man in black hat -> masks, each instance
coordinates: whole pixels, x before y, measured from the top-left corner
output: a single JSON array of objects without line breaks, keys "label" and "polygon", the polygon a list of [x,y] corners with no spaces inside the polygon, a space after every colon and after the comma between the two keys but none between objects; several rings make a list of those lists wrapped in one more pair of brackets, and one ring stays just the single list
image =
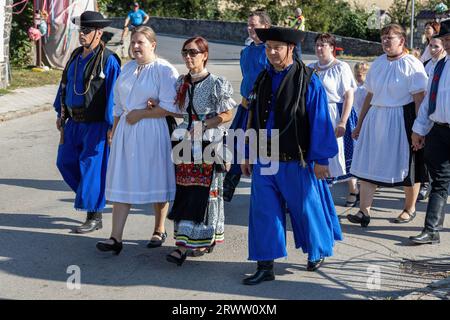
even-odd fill
[{"label": "man in black hat", "polygon": [[87,233],[102,228],[102,211],[105,206],[105,184],[106,170],[109,153],[109,142],[113,120],[113,92],[115,82],[120,72],[120,58],[109,50],[101,40],[103,29],[110,24],[112,20],[106,20],[99,12],[87,11],[71,21],[79,26],[79,41],[82,46],[74,50],[63,72],[59,89],[54,104],[55,109],[58,114],[56,124],[61,133],[61,139],[58,151],[57,166],[61,173],[64,180],[76,194],[74,208],[79,211],[87,211],[87,219],[81,226],[76,228],[76,233]]},{"label": "man in black hat", "polygon": [[338,149],[332,124],[329,116],[326,93],[317,75],[300,60],[294,58],[293,52],[303,35],[301,31],[288,28],[272,27],[268,29],[256,29],[257,35],[265,44],[267,57],[271,65],[258,76],[251,96],[249,119],[247,129],[256,130],[258,152],[256,159],[247,159],[241,167],[244,175],[252,175],[252,179],[249,226],[249,260],[257,261],[257,273],[243,280],[245,285],[254,285],[264,281],[274,280],[273,263],[275,259],[287,256],[286,245],[286,224],[285,203],[289,209],[296,246],[308,254],[307,270],[313,271],[319,268],[325,257],[332,255],[335,240],[342,240],[342,235],[332,198],[325,179],[329,176],[328,167],[328,159],[337,155]]},{"label": "man in black hat", "polygon": [[418,150],[424,147],[425,159],[432,181],[430,194],[427,209],[424,228],[419,235],[410,237],[411,241],[416,244],[435,244],[440,242],[439,232],[443,227],[445,212],[448,196],[448,191],[450,184],[450,120],[449,103],[450,95],[448,90],[450,87],[450,64],[449,60],[450,50],[450,20],[441,21],[441,28],[439,34],[433,37],[442,39],[447,56],[439,61],[436,65],[434,70],[430,75],[427,93],[419,110],[419,114],[415,121],[413,128],[412,141],[414,150]]}]

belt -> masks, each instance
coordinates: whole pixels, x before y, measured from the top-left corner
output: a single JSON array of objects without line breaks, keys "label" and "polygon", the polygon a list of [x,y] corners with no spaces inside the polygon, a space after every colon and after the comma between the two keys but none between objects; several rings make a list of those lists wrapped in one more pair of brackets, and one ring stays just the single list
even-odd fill
[{"label": "belt", "polygon": [[248,107],[248,101],[247,99],[243,97],[241,103],[242,106],[247,109]]},{"label": "belt", "polygon": [[69,114],[74,122],[87,122],[86,110],[84,107],[78,108],[73,108],[67,107]]},{"label": "belt", "polygon": [[436,125],[439,126],[447,128],[450,128],[450,124],[449,123],[445,123],[435,122]]}]

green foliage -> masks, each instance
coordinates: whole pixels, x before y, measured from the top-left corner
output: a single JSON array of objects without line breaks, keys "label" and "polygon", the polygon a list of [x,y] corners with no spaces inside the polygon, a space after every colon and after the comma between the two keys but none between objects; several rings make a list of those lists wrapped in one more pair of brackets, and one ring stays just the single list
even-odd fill
[{"label": "green foliage", "polygon": [[33,26],[33,9],[32,2],[29,2],[27,8],[19,15],[13,14],[12,19],[11,33],[10,40],[10,61],[13,66],[25,66],[33,63],[31,55],[31,49],[34,44],[28,37],[27,32],[29,27]]}]

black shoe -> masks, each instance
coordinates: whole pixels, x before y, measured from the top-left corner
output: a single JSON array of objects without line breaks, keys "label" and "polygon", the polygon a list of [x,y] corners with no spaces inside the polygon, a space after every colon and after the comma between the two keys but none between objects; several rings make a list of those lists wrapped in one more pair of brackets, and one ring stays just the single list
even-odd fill
[{"label": "black shoe", "polygon": [[359,203],[360,199],[360,194],[350,193],[349,196],[351,196],[355,197],[355,200],[353,201],[348,201],[347,199],[345,206],[346,207],[354,207]]},{"label": "black shoe", "polygon": [[423,230],[420,235],[408,237],[413,243],[418,244],[438,244],[440,243],[440,239],[439,232],[434,232]]},{"label": "black shoe", "polygon": [[[409,211],[405,209],[404,209],[402,213],[402,214],[401,214],[391,222],[399,224],[411,222],[416,216],[416,211],[415,211],[412,213]],[[404,219],[405,218],[401,218],[404,211],[408,216],[408,218]]]},{"label": "black shoe", "polygon": [[148,248],[153,248],[160,247],[165,241],[167,237],[167,232],[162,233],[160,232],[155,231],[153,234],[153,236],[158,236],[162,239],[152,240],[151,239],[147,245]]},{"label": "black shoe", "polygon": [[431,186],[427,183],[422,183],[421,186],[417,200],[419,201],[423,201],[427,199],[428,199],[429,195],[431,191]]},{"label": "black shoe", "polygon": [[223,185],[223,194],[222,196],[225,202],[231,202],[232,199],[235,192],[236,188],[240,181],[241,175],[236,175],[228,173],[227,173],[224,180]]},{"label": "black shoe", "polygon": [[324,258],[322,258],[316,261],[309,261],[308,259],[307,267],[307,271],[315,271],[319,269],[323,263],[324,262]]},{"label": "black shoe", "polygon": [[271,281],[275,279],[273,269],[269,270],[257,270],[256,273],[249,277],[244,279],[242,281],[244,285],[256,285],[264,281]]},{"label": "black shoe", "polygon": [[114,241],[114,244],[111,244],[104,241],[101,241],[97,242],[96,246],[98,250],[105,252],[110,251],[114,251],[115,256],[116,255],[119,255],[123,247],[122,242],[118,242],[114,237],[112,237],[109,239]]},{"label": "black shoe", "polygon": [[370,221],[370,217],[369,215],[365,215],[362,211],[357,212],[362,214],[361,215],[360,217],[358,214],[352,215],[354,214],[348,214],[347,217],[348,221],[352,223],[359,224],[362,226],[360,227],[366,227],[369,225]]},{"label": "black shoe", "polygon": [[[180,249],[176,249],[170,254],[166,255],[166,260],[169,262],[177,264],[178,266],[182,266],[182,265],[186,259],[187,255],[187,251],[183,253],[182,252]],[[175,252],[177,253],[181,256],[179,257],[177,257],[171,254]]]},{"label": "black shoe", "polygon": [[100,216],[91,217],[89,216],[83,224],[75,229],[75,233],[83,234],[92,232],[96,230],[102,229],[102,222],[101,213]]}]

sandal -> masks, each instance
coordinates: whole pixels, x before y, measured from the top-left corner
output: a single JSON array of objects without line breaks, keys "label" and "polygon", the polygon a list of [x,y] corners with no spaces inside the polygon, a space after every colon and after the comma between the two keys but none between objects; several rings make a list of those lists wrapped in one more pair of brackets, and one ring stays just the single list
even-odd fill
[{"label": "sandal", "polygon": [[[398,224],[411,222],[416,216],[416,211],[415,211],[412,213],[405,209],[404,209],[400,215],[392,221],[394,222],[392,223],[398,223]],[[402,213],[406,213],[408,216],[409,217],[405,219],[400,217],[404,214]]]},{"label": "sandal", "polygon": [[347,200],[345,204],[345,207],[354,207],[359,203],[360,199],[360,194],[358,193],[359,194],[354,193],[350,193],[349,196],[351,196],[355,197],[355,200],[353,201],[349,201],[347,196]]},{"label": "sandal", "polygon": [[[183,253],[180,249],[174,249],[170,254],[166,255],[166,260],[169,262],[177,264],[179,266],[181,266],[184,262],[186,259],[187,255],[187,251]],[[180,257],[177,257],[172,254],[175,253],[179,254]]]},{"label": "sandal", "polygon": [[209,247],[199,248],[200,249],[189,250],[187,251],[187,255],[193,257],[199,257],[205,255],[207,252],[208,254],[213,252],[215,245],[215,243]]},{"label": "sandal", "polygon": [[153,248],[160,247],[165,241],[167,237],[167,232],[162,233],[157,231],[155,231],[152,236],[154,237],[155,236],[160,237],[160,239],[155,239],[157,240],[151,239],[147,245],[148,248]]}]

